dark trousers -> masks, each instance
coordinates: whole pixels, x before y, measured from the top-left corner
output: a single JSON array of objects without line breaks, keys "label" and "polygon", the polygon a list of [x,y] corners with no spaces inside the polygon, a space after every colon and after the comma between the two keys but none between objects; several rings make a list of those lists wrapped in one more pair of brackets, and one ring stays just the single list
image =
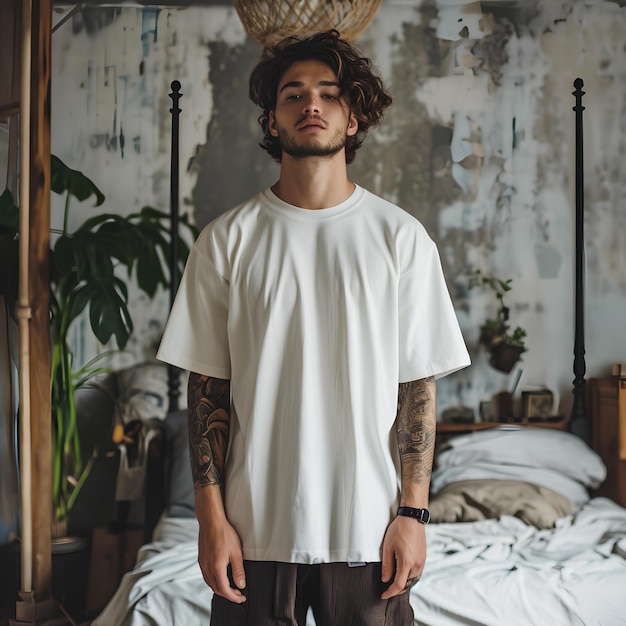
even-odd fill
[{"label": "dark trousers", "polygon": [[242,604],[233,603],[218,595],[213,596],[211,619],[211,626],[305,626],[308,609],[311,608],[317,626],[413,626],[413,616],[408,592],[387,600],[381,600],[380,596],[388,585],[381,582],[381,563],[369,563],[363,566],[350,567],[345,563],[327,563],[316,565],[308,565],[259,561],[244,561],[247,586],[243,593],[248,599]]}]

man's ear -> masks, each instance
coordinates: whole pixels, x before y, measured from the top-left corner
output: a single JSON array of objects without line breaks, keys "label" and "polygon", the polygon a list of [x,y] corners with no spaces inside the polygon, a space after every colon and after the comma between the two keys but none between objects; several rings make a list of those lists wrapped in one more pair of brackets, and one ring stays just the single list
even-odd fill
[{"label": "man's ear", "polygon": [[348,120],[347,136],[351,136],[355,135],[358,130],[358,121],[354,114],[350,112],[349,122]]},{"label": "man's ear", "polygon": [[277,137],[278,136],[278,132],[276,124],[276,120],[275,115],[273,110],[269,112],[268,121],[268,129],[270,133],[273,137]]}]

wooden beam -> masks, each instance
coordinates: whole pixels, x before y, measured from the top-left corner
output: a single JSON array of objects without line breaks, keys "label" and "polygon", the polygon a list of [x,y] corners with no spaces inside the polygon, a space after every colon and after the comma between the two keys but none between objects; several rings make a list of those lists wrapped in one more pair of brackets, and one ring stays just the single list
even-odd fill
[{"label": "wooden beam", "polygon": [[52,597],[51,523],[52,518],[51,443],[50,354],[49,303],[50,185],[50,128],[52,0],[32,0],[32,9],[24,13],[29,21],[24,23],[24,32],[29,34],[31,48],[26,48],[30,54],[30,91],[20,102],[21,115],[28,119],[29,141],[19,147],[28,154],[24,175],[29,177],[23,199],[28,215],[28,306],[22,307],[29,319],[27,327],[28,388],[29,410],[26,416],[30,445],[29,463],[22,471],[29,473],[30,493],[24,494],[28,508],[22,501],[23,529],[29,536],[23,538],[23,543],[28,543],[28,550],[23,549],[21,557],[22,571],[20,599],[16,604],[16,619],[12,624],[50,624],[58,612]]},{"label": "wooden beam", "polygon": [[33,0],[31,108],[30,211],[31,238],[30,243],[30,269],[29,286],[32,316],[30,328],[31,374],[31,417],[34,477],[32,494],[33,508],[33,587],[37,599],[48,599],[51,594],[51,519],[52,515],[51,444],[50,355],[49,296],[50,198],[50,177],[51,55],[52,0]]}]

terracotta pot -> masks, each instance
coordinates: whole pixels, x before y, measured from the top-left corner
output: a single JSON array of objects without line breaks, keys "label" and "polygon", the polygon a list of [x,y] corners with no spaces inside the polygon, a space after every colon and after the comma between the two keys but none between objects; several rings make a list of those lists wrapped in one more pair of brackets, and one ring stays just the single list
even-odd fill
[{"label": "terracotta pot", "polygon": [[526,349],[524,347],[516,346],[504,343],[499,343],[492,348],[489,363],[495,369],[504,373],[510,373],[516,363],[520,360],[521,356]]}]

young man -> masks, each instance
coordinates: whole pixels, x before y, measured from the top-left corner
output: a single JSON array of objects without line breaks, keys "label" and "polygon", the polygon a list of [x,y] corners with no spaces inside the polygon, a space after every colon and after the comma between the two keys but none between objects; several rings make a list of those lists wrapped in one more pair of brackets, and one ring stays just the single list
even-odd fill
[{"label": "young man", "polygon": [[213,589],[212,622],[213,626],[304,624],[310,606],[318,625],[412,625],[408,590],[419,580],[426,557],[425,527],[435,434],[435,379],[470,363],[444,280],[436,247],[419,222],[407,213],[349,181],[346,171],[369,128],[378,124],[391,101],[367,59],[332,30],[307,38],[291,38],[264,52],[250,79],[250,98],[262,108],[263,148],[282,165],[278,183],[208,224],[193,247],[157,357],[190,371],[188,390],[190,449],[199,525],[199,564],[206,582]]}]

